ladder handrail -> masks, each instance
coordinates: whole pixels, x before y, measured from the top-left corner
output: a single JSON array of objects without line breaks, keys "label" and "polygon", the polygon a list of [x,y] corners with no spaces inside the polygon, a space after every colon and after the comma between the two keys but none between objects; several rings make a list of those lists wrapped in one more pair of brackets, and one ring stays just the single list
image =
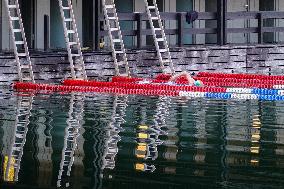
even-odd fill
[{"label": "ladder handrail", "polygon": [[[78,32],[74,13],[73,9],[72,0],[65,0],[66,3],[67,1],[68,7],[64,6],[63,3],[64,0],[58,0],[59,4],[62,21],[63,24],[64,34],[65,41],[68,54],[68,58],[70,65],[72,79],[80,79],[87,80],[87,76],[85,66],[84,60],[82,52],[81,45]],[[68,29],[67,24],[68,23],[73,26],[72,27],[71,29]],[[70,12],[67,15],[71,16],[67,18],[65,16],[65,12]],[[72,42],[69,36],[69,34],[73,34],[71,38],[73,39]],[[76,49],[72,48],[71,46],[72,46],[76,45]],[[77,54],[72,53],[72,50],[77,52]],[[76,62],[78,61],[80,62],[76,64]],[[77,65],[75,67],[74,64],[75,64]],[[79,73],[80,77],[78,75]],[[75,58],[78,57],[80,58]]]},{"label": "ladder handrail", "polygon": [[[19,78],[20,81],[23,82],[25,81],[35,83],[31,60],[30,56],[27,42],[24,29],[19,2],[18,0],[15,0],[15,4],[11,4],[9,3],[10,1],[9,0],[5,0],[5,3],[8,15],[10,28],[12,35],[13,48],[16,62],[17,62],[17,66]],[[24,49],[25,53],[19,53],[18,51],[17,42],[20,42],[24,47]],[[21,40],[23,41],[17,41],[15,33],[20,31],[21,35]],[[30,75],[26,77],[24,73],[23,69],[28,69],[29,74]],[[14,29],[15,25],[13,22],[16,22],[17,20],[20,28],[16,29]],[[9,9],[16,9],[15,13],[17,14],[13,16],[11,14],[11,10]],[[23,64],[21,59],[26,59],[27,63],[28,64]],[[24,57],[22,58],[19,57]]]},{"label": "ladder handrail", "polygon": [[[148,18],[152,32],[153,38],[154,38],[154,42],[159,60],[161,68],[164,73],[166,73],[165,67],[164,63],[169,63],[170,70],[171,72],[169,73],[173,74],[176,72],[175,71],[171,57],[170,51],[165,33],[163,25],[158,8],[158,6],[156,2],[156,0],[153,0],[153,6],[149,6],[148,0],[144,0],[146,8],[146,10]],[[162,36],[158,42],[156,31],[160,31]],[[155,28],[153,21],[154,19],[158,21],[159,28]],[[164,49],[161,51],[159,44],[159,42],[163,42]],[[166,58],[163,58],[162,52],[163,53],[165,53]],[[155,12],[151,12],[150,9],[153,9],[154,11]],[[155,13],[155,16],[152,16],[152,13]]]},{"label": "ladder handrail", "polygon": [[[123,40],[122,33],[120,27],[118,16],[116,9],[114,0],[111,0],[110,4],[106,4],[106,0],[102,0],[102,5],[105,19],[109,37],[110,39],[110,43],[112,50],[112,55],[115,67],[116,76],[117,75],[124,75],[130,77],[130,71],[128,62],[125,48]],[[121,74],[120,71],[120,63],[118,62],[122,62],[125,66],[125,72],[127,73]],[[117,60],[117,56],[118,54],[122,54],[123,61],[119,61]],[[118,39],[115,39],[112,33],[114,31],[117,31],[118,35]],[[114,24],[116,28],[111,28],[110,20],[114,21]],[[115,46],[115,42],[119,43],[120,45],[119,51]],[[110,18],[109,14],[108,9],[112,9],[112,13],[111,11],[112,16]],[[114,30],[112,31],[112,29],[116,29]]]}]

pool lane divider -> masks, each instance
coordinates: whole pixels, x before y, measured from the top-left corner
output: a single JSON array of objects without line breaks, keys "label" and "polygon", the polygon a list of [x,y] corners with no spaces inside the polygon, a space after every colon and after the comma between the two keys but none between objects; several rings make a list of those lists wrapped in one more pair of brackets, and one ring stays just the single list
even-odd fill
[{"label": "pool lane divider", "polygon": [[[130,89],[145,89],[150,90],[148,89],[159,90],[184,91],[202,92],[225,93],[235,93],[246,94],[269,95],[280,95],[280,96],[284,95],[284,90],[273,89],[253,88],[234,88],[214,87],[208,86],[210,87],[200,87],[184,85],[171,85],[159,82],[160,83],[147,83],[143,83],[143,80],[139,80],[135,78],[134,77],[131,81],[131,78],[124,78],[127,80],[123,80],[125,79],[121,77],[116,77],[116,78],[111,81],[113,82],[102,82],[94,81],[72,80],[65,80],[62,85],[73,86],[81,86],[104,87],[116,87]],[[133,81],[138,81],[138,83],[132,82]]]},{"label": "pool lane divider", "polygon": [[251,79],[268,80],[280,80],[284,81],[284,77],[283,75],[279,76],[273,75],[269,75],[251,74],[235,74],[223,73],[205,72],[199,72],[197,75],[197,77],[207,77],[222,78],[226,78],[243,79]]},{"label": "pool lane divider", "polygon": [[[196,80],[200,80],[207,86],[212,86],[232,87],[253,88],[257,88],[276,89],[284,89],[284,80],[271,80],[251,79],[245,79],[229,78],[225,78],[205,77],[192,77]],[[124,77],[116,76],[112,78],[112,82],[123,82],[121,83],[130,82],[141,82],[144,80],[146,80],[153,83],[165,83],[168,81],[166,80],[151,79],[145,78],[130,78]]]},{"label": "pool lane divider", "polygon": [[[23,83],[15,83],[14,88],[18,91],[30,91],[39,91],[62,92],[86,92],[105,93],[109,93],[129,95],[135,95],[158,96],[178,96],[182,97],[203,98],[226,99],[255,99],[259,100],[280,101],[284,101],[284,93],[282,90],[282,96],[277,93],[263,95],[265,94],[248,94],[248,92],[258,92],[263,90],[261,89],[255,89],[255,91],[250,91],[247,89],[229,89],[218,87],[205,87],[183,86],[159,85],[147,84],[125,83],[108,82],[88,81],[80,81],[81,84],[84,83],[84,86],[80,86],[70,85],[70,79],[68,86],[66,81],[64,85],[51,85],[45,84]],[[79,80],[76,80],[77,85]],[[88,86],[85,85],[88,83]]]}]

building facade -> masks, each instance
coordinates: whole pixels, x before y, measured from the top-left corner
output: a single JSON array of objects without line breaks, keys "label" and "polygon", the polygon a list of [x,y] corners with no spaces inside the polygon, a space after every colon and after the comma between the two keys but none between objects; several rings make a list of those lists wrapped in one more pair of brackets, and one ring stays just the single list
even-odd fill
[{"label": "building facade", "polygon": [[[20,0],[20,3],[27,40],[30,48],[38,50],[55,49],[60,49],[65,48],[64,36],[61,18],[58,4],[58,0],[52,0],[48,1],[44,0]],[[99,25],[95,23],[96,16],[101,15],[101,7],[97,7],[100,0],[73,0],[73,5],[80,39],[84,47],[94,48],[96,35],[95,31]],[[194,10],[198,12],[217,12],[217,0],[158,0],[158,5],[161,12],[185,12]],[[269,11],[284,11],[284,0],[225,0],[227,3],[226,12]],[[0,42],[2,51],[12,49],[11,35],[9,31],[9,25],[5,1],[1,0],[0,6],[1,24],[1,35]],[[140,0],[116,0],[117,11],[121,13],[145,12],[145,8],[144,1]],[[183,40],[184,45],[199,44],[215,44],[217,39],[217,34],[204,34],[188,35],[186,34]],[[257,33],[229,33],[227,36],[227,43],[253,43],[257,42]],[[234,20],[227,20],[226,24],[228,28],[242,28],[257,27],[258,23],[256,19],[238,19]],[[203,20],[199,19],[192,24],[185,23],[185,28],[217,28],[217,20]],[[279,32],[273,33],[264,33],[264,41],[272,43],[281,41],[284,37],[283,33]],[[266,19],[263,26],[272,27],[279,27],[284,25],[284,21],[280,19]],[[121,21],[121,25],[122,29],[134,29],[137,27],[135,22],[127,21]],[[124,41],[128,47],[135,46],[137,42],[134,36],[125,36]],[[177,29],[177,21],[165,21],[165,28],[170,29]],[[177,45],[177,36],[172,35],[167,37],[172,46]],[[142,36],[146,39],[142,40],[144,45],[151,44],[151,37]],[[145,23],[142,27],[147,27]]]}]

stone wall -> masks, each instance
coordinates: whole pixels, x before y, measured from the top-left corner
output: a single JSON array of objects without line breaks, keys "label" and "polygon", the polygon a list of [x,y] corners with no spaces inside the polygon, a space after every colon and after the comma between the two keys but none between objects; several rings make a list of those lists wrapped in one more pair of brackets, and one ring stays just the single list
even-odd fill
[{"label": "stone wall", "polygon": [[[185,70],[192,72],[197,72],[201,71],[212,72],[241,73],[253,73],[264,74],[283,75],[284,71],[284,45],[258,45],[256,46],[226,46],[220,47],[216,46],[204,47],[198,47],[176,48],[171,50],[172,58],[177,72]],[[70,77],[70,72],[69,65],[66,53],[59,52],[49,53],[32,53],[33,70],[34,70],[36,82],[47,83],[57,83],[66,78]],[[128,56],[129,64],[131,68],[131,74],[135,76],[144,77],[151,77],[156,74],[161,72],[156,54],[154,51],[142,50],[137,51],[129,51]],[[114,75],[114,68],[110,52],[90,52],[84,53],[86,69],[89,79],[106,79]],[[17,69],[13,54],[2,54],[0,57],[0,85],[10,84],[17,79]]]}]

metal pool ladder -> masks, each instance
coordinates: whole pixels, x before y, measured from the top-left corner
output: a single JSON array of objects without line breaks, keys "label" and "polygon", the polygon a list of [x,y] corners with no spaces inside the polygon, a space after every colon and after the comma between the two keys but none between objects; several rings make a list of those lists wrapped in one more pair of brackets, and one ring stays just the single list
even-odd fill
[{"label": "metal pool ladder", "polygon": [[[62,158],[60,164],[60,168],[58,176],[57,186],[61,188],[61,183],[62,177],[65,171],[67,176],[69,177],[71,173],[71,169],[74,162],[74,157],[75,151],[77,147],[77,138],[78,138],[80,134],[79,133],[81,128],[83,124],[84,102],[85,96],[80,94],[76,94],[72,93],[71,95],[69,112],[68,114],[67,125],[68,125],[65,130],[64,142],[64,146],[62,152]],[[68,182],[66,186],[67,188],[68,186]]]},{"label": "metal pool ladder", "polygon": [[115,69],[116,75],[121,76],[130,76],[130,73],[129,66],[127,58],[121,31],[118,17],[115,5],[114,0],[108,0],[106,4],[106,0],[103,0],[102,3],[105,19],[109,37],[110,39],[110,43],[112,51],[112,55],[115,66]]},{"label": "metal pool ladder", "polygon": [[6,170],[5,173],[4,180],[10,181],[11,178],[9,178],[11,169],[15,169],[13,182],[14,181],[18,181],[18,176],[20,169],[20,165],[23,154],[24,146],[26,141],[26,137],[28,130],[28,126],[30,122],[29,120],[31,113],[32,106],[33,100],[33,96],[19,96],[17,102],[17,111],[16,116],[14,133],[13,140],[11,145],[11,149],[10,153],[8,157]]},{"label": "metal pool ladder", "polygon": [[80,41],[75,19],[72,3],[72,0],[58,0],[63,24],[65,40],[67,48],[68,53],[68,57],[70,64],[71,73],[72,79],[78,79],[87,80],[87,76],[86,74],[84,61],[82,53]]},{"label": "metal pool ladder", "polygon": [[[153,1],[153,5],[149,5],[149,4],[148,0],[144,0],[146,6],[146,10],[148,17],[148,18],[152,32],[153,38],[154,38],[154,42],[161,67],[164,73],[166,72],[165,68],[165,64],[168,64],[170,67],[170,73],[173,74],[175,72],[172,61],[169,48],[166,37],[163,25],[158,8],[158,6],[156,0],[151,0]],[[153,23],[156,22],[154,23],[158,22],[157,26],[156,28],[156,24]]]},{"label": "metal pool ladder", "polygon": [[[34,77],[32,69],[32,65],[30,57],[26,38],[20,9],[19,2],[18,0],[5,0],[6,8],[8,13],[10,28],[12,35],[12,39],[14,50],[15,59],[17,64],[18,70],[19,80],[22,82],[33,82],[34,84]],[[20,50],[23,49],[23,51]]]}]

